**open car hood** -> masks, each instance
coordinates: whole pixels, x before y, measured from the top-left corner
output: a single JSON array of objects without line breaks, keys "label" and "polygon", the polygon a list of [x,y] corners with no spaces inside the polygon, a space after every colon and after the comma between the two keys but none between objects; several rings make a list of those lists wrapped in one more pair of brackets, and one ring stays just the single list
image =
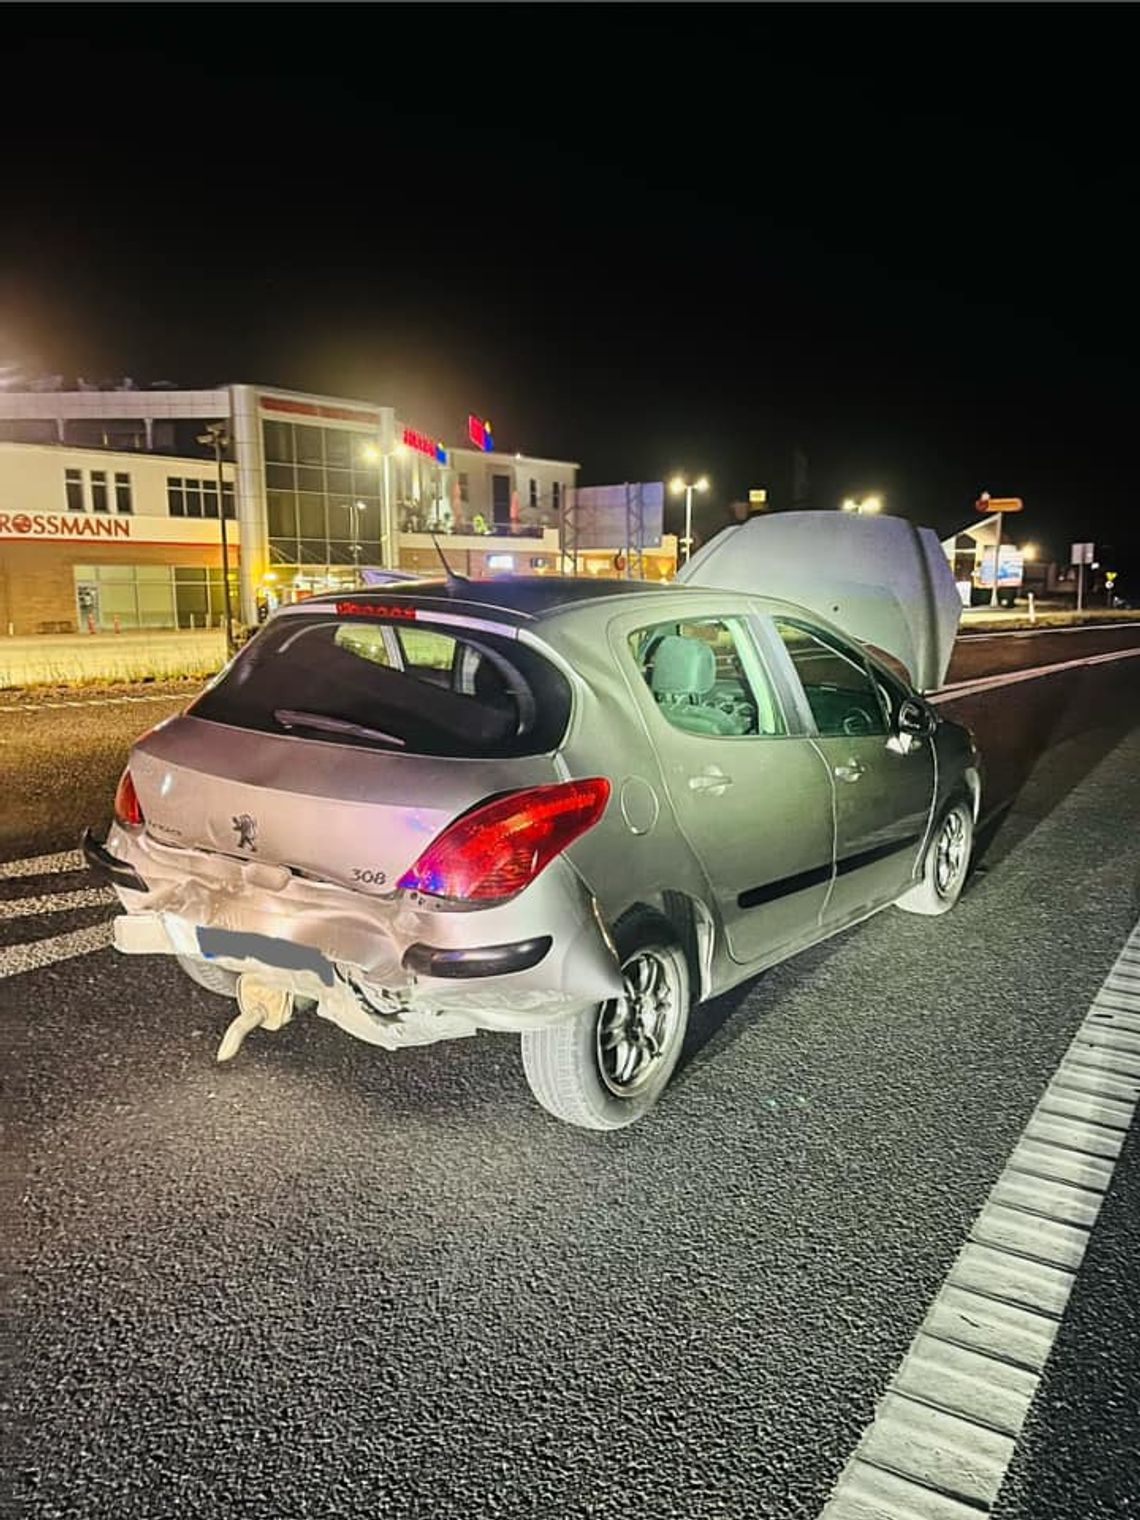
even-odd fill
[{"label": "open car hood", "polygon": [[697,586],[732,590],[787,599],[830,621],[860,641],[883,650],[905,666],[917,691],[928,691],[943,685],[957,631],[962,605],[952,572],[935,533],[898,517],[853,516],[836,511],[808,511],[758,516],[720,533],[678,571],[677,581]]}]

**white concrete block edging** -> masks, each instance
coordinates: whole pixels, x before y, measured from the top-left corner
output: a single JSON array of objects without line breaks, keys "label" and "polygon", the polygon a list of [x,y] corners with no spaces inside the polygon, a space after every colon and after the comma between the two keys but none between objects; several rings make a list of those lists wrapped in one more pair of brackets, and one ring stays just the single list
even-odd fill
[{"label": "white concrete block edging", "polygon": [[820,1515],[820,1520],[977,1520],[992,1509],[1055,1338],[1116,1162],[1140,1098],[1140,923],[1124,945],[979,1214],[924,1321]]}]

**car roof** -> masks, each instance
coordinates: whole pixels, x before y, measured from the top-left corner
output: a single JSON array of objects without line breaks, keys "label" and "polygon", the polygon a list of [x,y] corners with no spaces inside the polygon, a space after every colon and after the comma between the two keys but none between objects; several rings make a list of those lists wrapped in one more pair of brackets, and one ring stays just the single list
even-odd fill
[{"label": "car roof", "polygon": [[671,583],[630,580],[619,581],[558,576],[514,576],[469,582],[457,576],[450,579],[412,580],[392,583],[379,587],[320,594],[283,610],[296,612],[326,610],[347,602],[364,607],[375,606],[379,610],[396,602],[445,603],[456,611],[466,607],[483,611],[491,609],[525,619],[538,619],[579,604],[682,589]]}]

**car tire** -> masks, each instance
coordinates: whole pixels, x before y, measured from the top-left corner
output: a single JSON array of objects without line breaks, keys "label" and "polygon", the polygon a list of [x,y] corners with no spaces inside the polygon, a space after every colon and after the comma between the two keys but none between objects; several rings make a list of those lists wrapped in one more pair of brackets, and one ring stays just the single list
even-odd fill
[{"label": "car tire", "polygon": [[524,1032],[521,1038],[524,1071],[535,1098],[552,1115],[572,1125],[595,1130],[623,1129],[642,1117],[656,1103],[675,1069],[684,1041],[691,1000],[688,960],[672,925],[658,912],[640,906],[624,916],[614,928],[614,942],[626,982],[627,994],[587,1008],[572,1019],[543,1030]]},{"label": "car tire", "polygon": [[946,809],[934,831],[924,859],[921,879],[897,901],[897,906],[908,912],[929,916],[944,914],[955,905],[962,891],[969,868],[974,832],[972,806],[964,799],[958,799]]},{"label": "car tire", "polygon": [[179,955],[176,959],[180,967],[189,978],[203,988],[213,993],[236,999],[238,977],[236,973],[198,958]]}]

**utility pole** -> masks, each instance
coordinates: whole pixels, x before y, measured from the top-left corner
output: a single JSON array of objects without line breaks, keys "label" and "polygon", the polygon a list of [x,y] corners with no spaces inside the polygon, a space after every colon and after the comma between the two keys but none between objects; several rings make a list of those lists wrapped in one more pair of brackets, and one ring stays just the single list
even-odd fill
[{"label": "utility pole", "polygon": [[213,447],[215,454],[220,521],[223,595],[225,623],[225,643],[227,658],[232,657],[236,648],[234,637],[230,588],[227,526],[223,471],[223,452],[230,442],[227,427],[224,420],[207,424],[205,433],[196,438],[200,444]]}]

